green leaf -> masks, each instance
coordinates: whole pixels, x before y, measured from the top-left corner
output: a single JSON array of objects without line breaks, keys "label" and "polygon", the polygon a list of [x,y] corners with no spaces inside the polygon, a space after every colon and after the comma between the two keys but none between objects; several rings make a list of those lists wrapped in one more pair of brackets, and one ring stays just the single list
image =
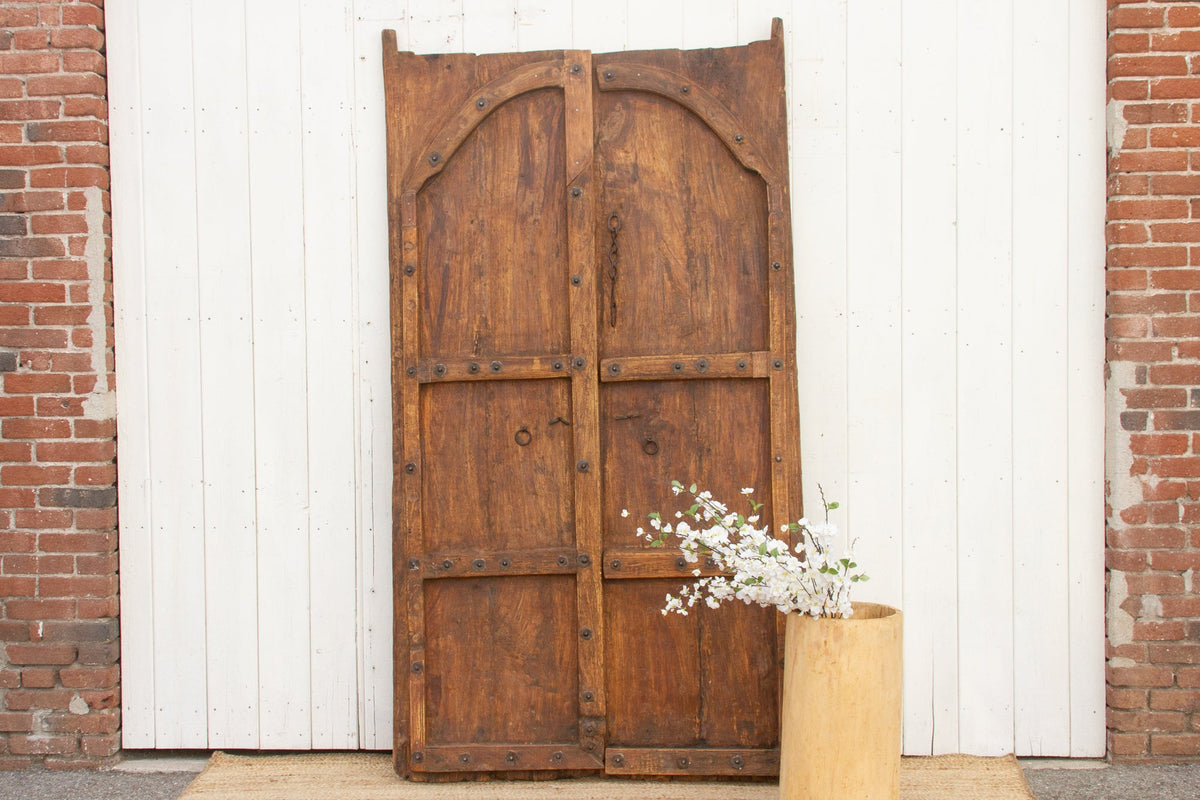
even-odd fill
[{"label": "green leaf", "polygon": [[836,509],[840,507],[840,502],[834,501],[827,505],[827,510],[832,510]]},{"label": "green leaf", "polygon": [[688,490],[690,494],[695,494],[697,490],[697,484],[693,483],[692,483]]},{"label": "green leaf", "polygon": [[658,520],[662,518],[658,512],[651,512],[647,516],[651,519]]}]

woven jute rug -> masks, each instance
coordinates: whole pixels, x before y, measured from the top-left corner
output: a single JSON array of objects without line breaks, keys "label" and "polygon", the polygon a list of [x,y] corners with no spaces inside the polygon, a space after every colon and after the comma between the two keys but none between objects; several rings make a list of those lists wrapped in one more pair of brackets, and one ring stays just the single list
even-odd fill
[{"label": "woven jute rug", "polygon": [[[777,800],[779,786],[765,783],[665,782],[585,779],[543,782],[415,783],[398,778],[392,770],[390,755],[369,753],[238,756],[217,752],[179,800],[485,800],[715,800]],[[955,755],[926,758],[905,758],[902,763],[902,800],[1034,800],[1015,757],[987,758]]]}]

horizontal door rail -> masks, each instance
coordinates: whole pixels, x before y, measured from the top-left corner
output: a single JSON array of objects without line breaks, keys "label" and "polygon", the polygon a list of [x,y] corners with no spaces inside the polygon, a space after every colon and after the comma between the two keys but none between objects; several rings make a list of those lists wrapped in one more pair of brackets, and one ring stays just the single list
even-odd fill
[{"label": "horizontal door rail", "polygon": [[410,571],[419,571],[424,579],[499,576],[574,574],[593,565],[594,558],[573,548],[554,548],[536,551],[448,551],[430,552],[423,558],[413,557],[408,559],[407,566]]},{"label": "horizontal door rail", "polygon": [[772,371],[783,371],[785,363],[783,359],[772,354],[768,351],[750,351],[746,352],[676,355],[664,355],[613,357],[601,359],[600,380],[604,382],[709,378],[768,378]]}]

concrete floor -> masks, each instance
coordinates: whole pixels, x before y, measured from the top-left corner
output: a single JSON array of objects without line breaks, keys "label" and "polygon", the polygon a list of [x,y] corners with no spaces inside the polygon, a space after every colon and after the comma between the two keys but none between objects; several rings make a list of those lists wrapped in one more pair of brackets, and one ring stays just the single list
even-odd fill
[{"label": "concrete floor", "polygon": [[[111,771],[19,771],[0,774],[0,800],[176,800],[204,765],[203,755],[173,758],[133,756]],[[1200,800],[1200,763],[1184,765],[1109,765],[1099,761],[1023,760],[1027,779],[1038,800]]]}]

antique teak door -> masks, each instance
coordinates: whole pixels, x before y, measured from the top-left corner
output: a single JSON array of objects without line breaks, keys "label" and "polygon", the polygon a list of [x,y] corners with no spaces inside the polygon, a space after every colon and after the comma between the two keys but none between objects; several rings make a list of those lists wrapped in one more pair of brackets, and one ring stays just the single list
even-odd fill
[{"label": "antique teak door", "polygon": [[781,620],[775,610],[740,606],[663,617],[664,595],[692,577],[692,566],[635,538],[638,517],[651,510],[673,510],[670,480],[694,481],[733,501],[742,486],[755,486],[775,527],[799,516],[799,457],[782,32],[776,19],[770,40],[722,50],[419,55],[397,52],[393,32],[383,33],[387,101],[394,428],[395,761],[400,774],[439,780],[491,772],[516,777],[556,773],[771,775],[778,769]]}]

